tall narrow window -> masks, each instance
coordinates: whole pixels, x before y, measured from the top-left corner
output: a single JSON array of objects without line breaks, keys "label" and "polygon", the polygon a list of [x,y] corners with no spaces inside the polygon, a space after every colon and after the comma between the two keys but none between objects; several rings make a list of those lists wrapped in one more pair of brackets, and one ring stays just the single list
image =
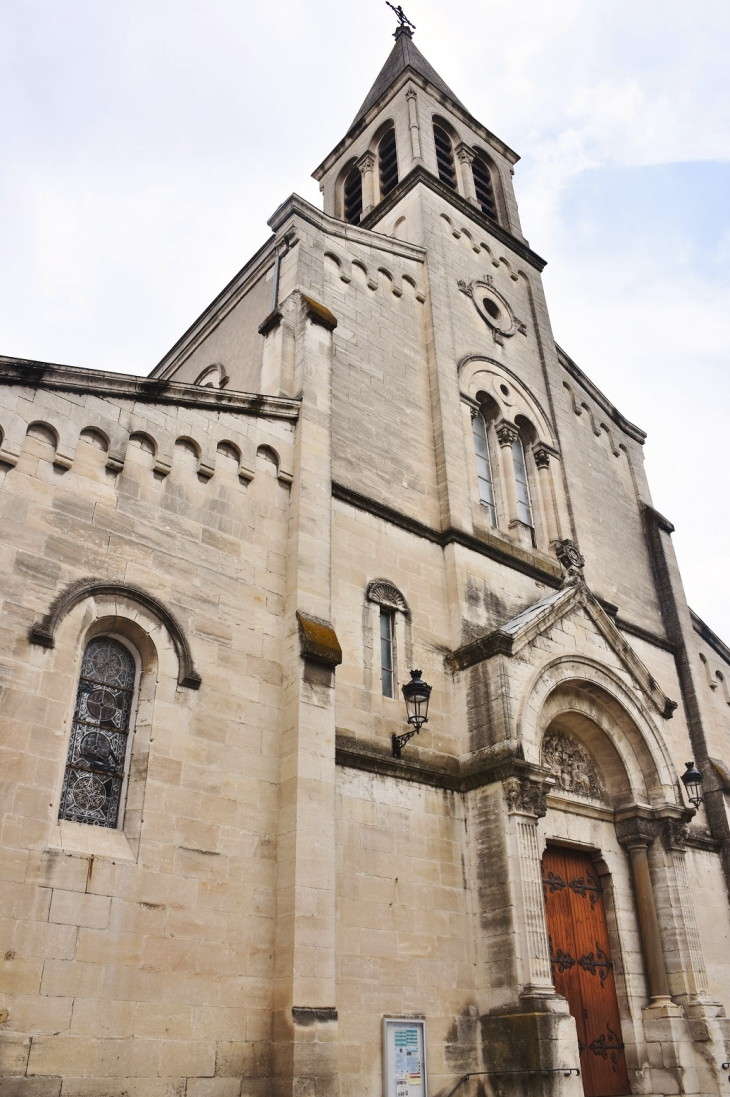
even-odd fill
[{"label": "tall narrow window", "polygon": [[119,818],[127,767],[128,748],[136,672],[134,659],[128,649],[120,642],[109,637],[100,637],[91,641],[84,652],[58,818],[115,829]]},{"label": "tall narrow window", "polygon": [[476,414],[472,422],[480,500],[482,504],[487,510],[490,523],[493,527],[497,525],[496,509],[494,496],[493,481],[486,427],[481,414]]},{"label": "tall narrow window", "polygon": [[483,212],[488,216],[496,220],[497,218],[495,201],[490,169],[485,159],[481,154],[477,153],[472,164],[472,169],[477,200]]},{"label": "tall narrow window", "polygon": [[517,491],[518,511],[519,520],[532,529],[533,522],[524,450],[521,439],[517,436],[512,443],[512,451],[514,468]]},{"label": "tall narrow window", "polygon": [[380,195],[381,199],[393,190],[398,181],[398,167],[395,129],[390,129],[379,143],[378,153]]},{"label": "tall narrow window", "polygon": [[355,165],[346,178],[344,185],[344,217],[347,222],[355,224],[359,223],[362,211],[362,177],[359,170]]},{"label": "tall narrow window", "polygon": [[433,127],[439,178],[452,189],[457,190],[455,164],[452,143],[448,133],[435,123]]},{"label": "tall narrow window", "polygon": [[394,616],[392,611],[381,607],[380,612],[381,667],[382,696],[391,698],[395,697],[394,666]]}]

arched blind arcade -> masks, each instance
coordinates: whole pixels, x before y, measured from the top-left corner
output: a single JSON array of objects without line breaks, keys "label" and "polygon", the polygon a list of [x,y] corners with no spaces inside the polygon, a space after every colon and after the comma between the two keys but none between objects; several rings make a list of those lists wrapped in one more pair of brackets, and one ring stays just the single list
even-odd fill
[{"label": "arched blind arcade", "polygon": [[433,127],[439,178],[452,189],[457,189],[455,164],[452,143],[447,132],[435,123]]},{"label": "arched blind arcade", "polygon": [[479,206],[486,215],[497,220],[496,206],[490,169],[485,159],[481,154],[477,153],[472,164],[472,169],[476,195]]},{"label": "arched blind arcade", "polygon": [[358,224],[362,213],[362,177],[359,170],[355,165],[346,178],[344,184],[344,218],[348,223]]},{"label": "arched blind arcade", "polygon": [[394,129],[389,129],[380,142],[378,148],[380,195],[381,199],[387,196],[394,188],[398,181],[398,167],[396,142]]},{"label": "arched blind arcade", "polygon": [[100,637],[91,641],[84,652],[58,818],[115,829],[119,817],[125,775],[136,671],[133,656],[122,643],[109,637]]}]

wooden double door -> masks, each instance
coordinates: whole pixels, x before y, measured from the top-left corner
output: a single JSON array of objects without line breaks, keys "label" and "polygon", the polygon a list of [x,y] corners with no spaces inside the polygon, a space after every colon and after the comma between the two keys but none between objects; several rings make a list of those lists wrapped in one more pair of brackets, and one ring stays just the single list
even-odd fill
[{"label": "wooden double door", "polygon": [[544,854],[542,878],[545,900],[553,979],[557,991],[566,998],[577,1026],[582,1080],[586,1097],[616,1097],[630,1094],[603,896],[600,879],[590,858],[572,850],[549,846]]}]

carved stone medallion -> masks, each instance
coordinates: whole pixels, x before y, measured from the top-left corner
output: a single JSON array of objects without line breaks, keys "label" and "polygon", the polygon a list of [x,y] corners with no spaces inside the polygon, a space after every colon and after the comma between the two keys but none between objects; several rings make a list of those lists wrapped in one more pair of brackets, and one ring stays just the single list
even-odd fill
[{"label": "carved stone medallion", "polygon": [[588,799],[605,801],[605,792],[596,768],[587,750],[572,738],[560,732],[548,732],[544,739],[542,749],[542,763],[556,778],[556,791],[562,791]]},{"label": "carved stone medallion", "polygon": [[516,316],[511,306],[502,294],[496,290],[492,276],[488,274],[485,278],[470,282],[459,280],[457,284],[460,291],[472,299],[477,311],[491,331],[495,342],[502,345],[504,340],[518,334],[527,335],[527,325]]}]

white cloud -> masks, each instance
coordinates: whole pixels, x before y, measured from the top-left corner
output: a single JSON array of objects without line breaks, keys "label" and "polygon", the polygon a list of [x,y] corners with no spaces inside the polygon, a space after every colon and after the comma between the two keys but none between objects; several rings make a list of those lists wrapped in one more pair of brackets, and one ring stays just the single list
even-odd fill
[{"label": "white cloud", "polygon": [[[0,319],[3,353],[145,374],[269,233],[265,220],[292,190],[318,203],[318,190],[308,174],[342,135],[391,47],[392,13],[378,0],[281,0],[275,5],[243,5],[237,0],[129,0],[115,5],[88,0],[29,0],[0,14],[0,101],[2,113]],[[678,0],[637,4],[628,0],[518,0],[509,6],[412,0],[417,44],[474,114],[524,156],[515,178],[525,234],[549,262],[546,283],[556,337],[625,413],[650,431],[646,457],[657,505],[673,519],[690,599],[713,627],[730,637],[730,596],[723,596],[728,538],[724,438],[728,414],[727,363],[730,344],[726,302],[730,227],[721,195],[682,191],[674,205],[661,193],[629,215],[631,189],[612,200],[610,182],[623,185],[631,168],[730,159],[729,8],[718,0],[692,6]],[[588,185],[603,172],[614,175],[595,195]]]}]

